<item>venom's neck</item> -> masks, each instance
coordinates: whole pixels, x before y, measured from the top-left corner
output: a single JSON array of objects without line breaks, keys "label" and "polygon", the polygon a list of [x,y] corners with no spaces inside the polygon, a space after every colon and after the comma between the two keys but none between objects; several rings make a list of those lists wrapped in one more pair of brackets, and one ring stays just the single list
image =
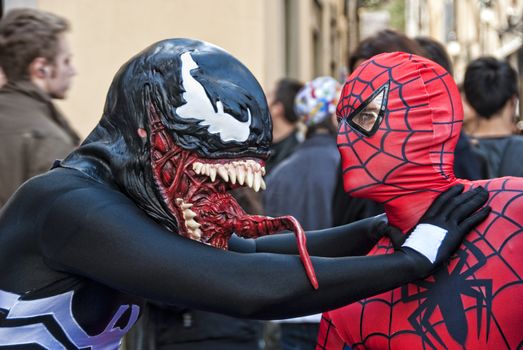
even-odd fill
[{"label": "venom's neck", "polygon": [[78,170],[97,181],[103,183],[116,187],[114,175],[111,169],[111,165],[110,160],[113,154],[107,148],[102,145],[94,143],[91,144],[83,145],[73,152],[65,159],[61,162],[60,167],[69,168]]}]

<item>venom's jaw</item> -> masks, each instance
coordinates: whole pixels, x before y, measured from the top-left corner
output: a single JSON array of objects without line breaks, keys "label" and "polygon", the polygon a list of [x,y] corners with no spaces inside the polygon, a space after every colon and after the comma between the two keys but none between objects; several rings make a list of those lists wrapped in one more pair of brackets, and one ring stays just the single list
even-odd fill
[{"label": "venom's jaw", "polygon": [[[193,184],[192,189],[197,191],[186,192],[183,198],[176,198],[176,204],[182,214],[177,217],[183,218],[184,230],[189,238],[206,243],[222,247],[223,243],[213,242],[212,237],[216,236],[216,227],[208,227],[207,220],[201,220],[204,226],[199,221],[202,216],[209,217],[214,208],[218,207],[218,202],[226,202],[226,210],[229,217],[240,217],[246,214],[233,202],[228,190],[241,186],[250,188],[257,192],[266,188],[263,178],[265,168],[262,162],[252,159],[218,162],[205,159],[198,159],[189,166],[188,177],[192,179]],[[227,225],[224,220],[221,226]],[[205,233],[201,231],[215,231]],[[213,198],[214,204],[210,199]]]}]

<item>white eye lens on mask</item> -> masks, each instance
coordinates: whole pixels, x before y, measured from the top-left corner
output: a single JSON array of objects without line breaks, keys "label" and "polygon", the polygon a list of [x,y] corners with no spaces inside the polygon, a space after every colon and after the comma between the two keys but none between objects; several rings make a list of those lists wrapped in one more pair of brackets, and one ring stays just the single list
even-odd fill
[{"label": "white eye lens on mask", "polygon": [[375,134],[384,117],[387,101],[389,89],[389,82],[387,82],[370,95],[357,109],[346,118],[349,125],[357,132],[365,136],[371,136]]}]

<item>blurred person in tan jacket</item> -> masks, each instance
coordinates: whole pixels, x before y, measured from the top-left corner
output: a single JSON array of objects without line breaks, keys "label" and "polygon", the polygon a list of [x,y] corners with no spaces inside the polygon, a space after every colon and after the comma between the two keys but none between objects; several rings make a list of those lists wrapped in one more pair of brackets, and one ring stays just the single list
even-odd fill
[{"label": "blurred person in tan jacket", "polygon": [[26,180],[49,169],[52,165],[55,159],[63,157],[72,151],[79,142],[79,137],[53,103],[51,99],[64,99],[71,85],[72,77],[77,73],[71,62],[72,54],[65,34],[70,26],[65,19],[53,14],[33,9],[16,9],[8,13],[0,22],[0,60],[7,82],[0,90],[0,207],[4,205],[19,185]]}]

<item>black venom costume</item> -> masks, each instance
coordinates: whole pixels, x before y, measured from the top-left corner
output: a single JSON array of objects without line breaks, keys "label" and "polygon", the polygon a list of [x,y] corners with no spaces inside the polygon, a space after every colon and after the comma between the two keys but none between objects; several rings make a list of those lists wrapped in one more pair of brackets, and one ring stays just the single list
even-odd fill
[{"label": "black venom costume", "polygon": [[[425,276],[452,253],[466,233],[486,215],[485,209],[462,221],[487,200],[481,189],[456,196],[461,190],[455,187],[439,198],[421,221],[440,234],[436,242],[426,242],[441,247],[430,260],[413,244],[389,255],[370,257],[349,257],[366,254],[384,231],[383,219],[374,218],[347,226],[306,234],[320,289],[312,288],[300,262],[294,236],[286,234],[266,237],[255,240],[230,239],[232,232],[245,237],[256,237],[284,229],[298,229],[292,218],[270,218],[246,215],[226,191],[244,184],[256,190],[264,187],[262,176],[271,138],[271,125],[264,94],[251,73],[238,61],[221,49],[206,43],[185,39],[174,39],[158,42],[134,57],[119,70],[111,86],[101,121],[80,147],[50,171],[27,182],[15,193],[0,213],[0,348],[33,349],[116,349],[122,338],[139,316],[141,300],[147,299],[243,317],[267,319],[290,317],[331,309]],[[411,237],[423,238],[413,231]]]}]

